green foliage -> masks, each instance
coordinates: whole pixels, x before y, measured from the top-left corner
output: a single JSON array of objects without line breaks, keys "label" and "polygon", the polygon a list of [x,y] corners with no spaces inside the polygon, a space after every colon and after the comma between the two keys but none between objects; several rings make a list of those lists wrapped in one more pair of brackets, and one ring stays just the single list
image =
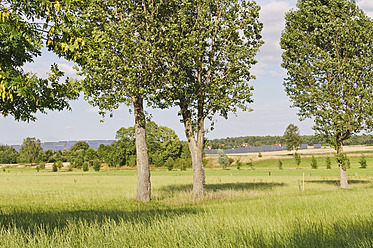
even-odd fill
[{"label": "green foliage", "polygon": [[74,160],[73,165],[74,168],[81,168],[83,165],[84,161],[84,157],[82,155],[78,155]]},{"label": "green foliage", "polygon": [[22,163],[35,163],[39,161],[42,153],[42,148],[39,139],[27,137],[27,138],[23,140],[23,143],[20,149],[19,157],[19,161]]},{"label": "green foliage", "polygon": [[325,164],[326,162],[326,169],[331,169],[331,158],[330,157],[326,157]]},{"label": "green foliage", "polygon": [[281,171],[283,168],[283,162],[280,160],[278,160],[278,167]]},{"label": "green foliage", "polygon": [[286,147],[286,149],[290,151],[294,149],[297,150],[302,141],[300,134],[299,129],[296,125],[292,124],[289,124],[285,131],[284,136]]},{"label": "green foliage", "polygon": [[259,151],[258,157],[261,158],[262,157],[262,153],[260,152]]},{"label": "green foliage", "polygon": [[[174,160],[182,156],[182,143],[180,141],[174,130],[167,127],[162,126],[158,126],[155,122],[151,121],[146,124],[146,139],[150,161],[157,167],[164,166],[166,161],[170,158]],[[121,128],[117,131],[116,138],[118,141],[117,143],[121,145],[125,150],[126,164],[130,166],[136,166],[131,160],[131,165],[129,165],[129,158],[134,155],[136,155],[135,140],[135,127],[130,127],[128,128]],[[188,157],[189,149],[186,145],[187,153],[183,155],[183,157]]]},{"label": "green foliage", "polygon": [[318,168],[318,164],[316,159],[312,154],[311,165],[312,170],[313,169],[317,169]]},{"label": "green foliage", "polygon": [[254,170],[254,165],[253,160],[251,157],[248,163],[247,163],[249,167],[253,170]]},{"label": "green foliage", "polygon": [[224,154],[223,150],[218,150],[218,157],[219,155],[218,159],[220,166],[224,169],[226,169],[229,164],[229,159],[225,153]]},{"label": "green foliage", "polygon": [[18,153],[13,147],[5,145],[0,145],[0,164],[13,164],[17,163],[17,162],[19,155]]},{"label": "green foliage", "polygon": [[335,156],[336,160],[339,165],[340,166],[341,166],[343,170],[345,170],[350,167],[350,160],[348,158],[346,153],[339,153],[341,154],[336,154]]},{"label": "green foliage", "polygon": [[362,155],[359,162],[361,166],[361,168],[367,168],[367,163],[365,155]]},{"label": "green foliage", "polygon": [[40,171],[40,167],[39,166],[35,166],[37,167],[35,168],[38,173]]},{"label": "green foliage", "polygon": [[236,167],[239,171],[242,166],[242,163],[239,158],[238,160],[237,158],[236,163]]},{"label": "green foliage", "polygon": [[287,77],[284,84],[286,92],[294,106],[298,108],[301,119],[310,118],[314,119],[314,130],[339,152],[345,140],[362,130],[370,131],[372,127],[373,105],[373,71],[372,67],[373,61],[373,51],[370,46],[373,42],[373,22],[363,11],[359,9],[355,1],[346,0],[322,1],[299,0],[297,5],[298,9],[292,10],[285,15],[286,22],[285,29],[282,33],[281,47],[284,51],[282,56],[283,60],[282,66],[287,70]]},{"label": "green foliage", "polygon": [[44,161],[40,161],[42,162],[39,162],[39,168],[41,169],[45,169],[46,163]]},{"label": "green foliage", "polygon": [[22,68],[27,63],[33,62],[34,58],[40,55],[43,42],[46,38],[46,34],[53,31],[49,29],[57,11],[54,8],[46,6],[52,4],[48,1],[41,0],[31,1],[21,0],[17,1],[7,0],[0,1],[0,42],[1,46],[0,53],[0,115],[6,116],[11,115],[17,120],[28,121],[36,119],[35,113],[39,111],[43,113],[48,109],[53,110],[62,110],[69,107],[68,99],[76,99],[77,95],[68,79],[65,83],[59,83],[60,79],[64,73],[58,70],[57,65],[52,65],[48,79],[44,79],[38,78],[34,73],[25,73]]},{"label": "green foliage", "polygon": [[57,161],[57,166],[60,171],[63,167],[63,162],[61,161]]},{"label": "green foliage", "polygon": [[97,160],[93,160],[93,167],[94,171],[100,171],[101,167],[101,162],[100,161],[96,159]]},{"label": "green foliage", "polygon": [[166,162],[166,166],[169,171],[173,171],[172,170],[174,167],[174,163],[175,163],[173,159],[172,158],[171,156]]},{"label": "green foliage", "polygon": [[89,145],[88,143],[83,141],[80,141],[76,143],[71,147],[70,146],[69,152],[72,153],[73,153],[77,151],[82,150],[87,151],[85,150],[89,149]]},{"label": "green foliage", "polygon": [[301,162],[301,155],[299,153],[295,152],[294,154],[294,158],[297,165],[299,168],[299,166]]},{"label": "green foliage", "polygon": [[89,163],[88,162],[84,162],[82,167],[84,172],[87,172],[89,169]]},{"label": "green foliage", "polygon": [[92,161],[97,158],[97,156],[96,151],[92,148],[88,148],[85,152],[85,160],[88,161]]},{"label": "green foliage", "polygon": [[58,171],[57,164],[55,161],[52,165],[52,172],[57,172]]}]

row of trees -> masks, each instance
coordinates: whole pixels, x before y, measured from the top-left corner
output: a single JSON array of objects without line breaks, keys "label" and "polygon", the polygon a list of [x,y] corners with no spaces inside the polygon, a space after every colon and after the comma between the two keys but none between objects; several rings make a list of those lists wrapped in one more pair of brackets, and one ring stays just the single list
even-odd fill
[{"label": "row of trees", "polygon": [[[185,127],[185,132],[193,164],[193,189],[196,195],[205,195],[205,178],[202,158],[205,120],[217,114],[227,117],[229,112],[236,113],[238,109],[249,110],[247,104],[252,102],[251,93],[253,89],[248,83],[253,77],[250,73],[251,66],[256,63],[254,57],[262,43],[260,33],[263,25],[259,22],[259,7],[254,2],[238,0],[221,0],[212,2],[204,0],[162,1],[147,0],[135,1],[90,0],[78,1],[51,1],[47,0],[21,1],[6,0],[2,2],[1,15],[6,18],[9,14],[21,21],[14,26],[28,25],[39,42],[32,43],[33,51],[23,51],[30,60],[40,52],[41,40],[45,38],[48,48],[57,54],[77,64],[84,79],[76,84],[70,84],[75,91],[83,91],[86,99],[93,105],[99,107],[101,114],[118,108],[120,104],[132,105],[135,117],[136,150],[138,171],[138,188],[137,199],[149,202],[151,194],[148,149],[146,139],[146,121],[144,109],[144,101],[155,107],[165,108],[176,106],[180,108],[180,115]],[[12,57],[18,40],[8,45]],[[64,103],[71,95],[59,95]],[[46,107],[56,109],[54,105],[49,101]],[[40,107],[34,111],[25,110],[25,114],[44,109]],[[28,60],[24,58],[18,66],[22,66]],[[39,20],[43,20],[46,25],[38,25]],[[15,33],[22,33],[20,28]],[[3,116],[9,112],[2,111]],[[21,95],[26,99],[30,96]],[[57,93],[61,91],[50,89]]]},{"label": "row of trees", "polygon": [[[87,100],[94,106],[98,106],[102,114],[117,108],[122,104],[132,104],[135,116],[135,129],[138,172],[138,188],[137,199],[149,202],[151,194],[148,151],[146,140],[146,121],[144,109],[144,101],[155,107],[166,108],[173,106],[179,107],[193,164],[193,190],[196,195],[205,195],[205,178],[202,160],[205,120],[217,114],[227,118],[229,112],[236,113],[239,109],[249,110],[247,104],[252,102],[252,87],[247,83],[254,78],[250,73],[251,66],[256,63],[254,57],[262,43],[260,33],[263,25],[259,22],[259,7],[253,2],[242,0],[221,0],[215,1],[199,0],[165,1],[143,0],[139,1],[87,0],[80,1],[18,0],[2,0],[0,13],[1,43],[0,69],[1,95],[0,110],[3,115],[12,115],[21,120],[32,120],[35,111],[43,111],[47,108],[60,110],[68,106],[67,100],[76,97],[76,92],[82,90]],[[372,62],[373,25],[371,20],[358,8],[354,0],[298,0],[298,9],[287,12],[285,29],[282,33],[281,46],[284,51],[282,65],[287,71],[288,76],[285,80],[285,89],[302,119],[315,118],[315,132],[335,148],[340,159],[341,188],[347,188],[346,168],[343,164],[343,145],[345,140],[360,131],[372,131],[373,96],[372,77],[373,73]],[[24,73],[20,68],[26,62],[32,61],[33,56],[39,56],[43,38],[50,50],[79,65],[84,80],[76,84],[59,84],[58,80],[62,74],[54,66],[48,82]]]},{"label": "row of trees", "polygon": [[[7,146],[0,146],[0,163],[7,164],[18,163],[30,163],[28,164],[43,162],[69,162],[73,168],[77,167],[79,168],[83,166],[84,162],[88,162],[92,164],[95,159],[105,163],[109,166],[128,166],[132,167],[136,166],[135,127],[122,128],[117,131],[116,140],[112,145],[103,145],[102,143],[96,151],[85,142],[78,142],[71,147],[68,151],[62,151],[52,152],[52,150],[43,151],[39,140],[35,138],[25,138],[18,154],[14,148]],[[152,121],[147,124],[147,139],[149,150],[149,156],[150,162],[156,167],[167,166],[172,169],[175,163],[187,167],[191,167],[191,161],[190,154],[188,150],[187,143],[180,141],[177,135],[172,129],[158,125]]]}]

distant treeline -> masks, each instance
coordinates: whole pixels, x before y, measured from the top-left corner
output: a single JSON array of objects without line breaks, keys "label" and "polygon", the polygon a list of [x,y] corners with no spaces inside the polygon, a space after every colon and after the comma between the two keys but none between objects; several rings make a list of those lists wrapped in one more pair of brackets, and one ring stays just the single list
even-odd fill
[{"label": "distant treeline", "polygon": [[[283,136],[247,136],[243,137],[231,137],[218,139],[206,140],[206,149],[209,145],[213,149],[229,149],[233,148],[242,147],[245,143],[249,146],[256,146],[254,147],[265,145],[272,145],[281,144],[281,145],[285,144],[285,140]],[[373,145],[373,135],[355,135],[346,140],[344,144],[347,145]],[[303,145],[304,144],[312,145],[317,144],[327,144],[327,142],[319,137],[312,135],[301,135]]]}]

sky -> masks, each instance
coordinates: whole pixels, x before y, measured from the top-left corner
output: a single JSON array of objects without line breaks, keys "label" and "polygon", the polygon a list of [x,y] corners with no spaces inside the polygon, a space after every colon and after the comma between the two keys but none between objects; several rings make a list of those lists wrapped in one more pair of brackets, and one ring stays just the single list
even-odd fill
[{"label": "sky", "polygon": [[[213,131],[209,131],[206,135],[208,139],[245,136],[282,135],[288,125],[292,123],[298,126],[302,135],[314,135],[312,128],[313,124],[312,120],[299,121],[296,108],[290,108],[291,104],[284,90],[283,83],[286,72],[281,66],[281,57],[282,51],[279,44],[281,33],[284,27],[284,14],[291,9],[296,8],[296,0],[256,0],[257,4],[261,5],[260,19],[264,26],[262,33],[264,44],[256,57],[258,63],[251,69],[257,79],[250,82],[254,87],[253,95],[254,103],[250,105],[252,112],[238,112],[236,116],[231,114],[227,120],[218,116],[214,117],[215,123]],[[13,117],[0,117],[0,143],[9,145],[22,144],[23,139],[27,137],[35,137],[43,142],[52,141],[77,140],[115,139],[116,131],[122,127],[129,127],[134,125],[134,116],[129,111],[128,107],[122,106],[114,112],[113,118],[107,117],[102,121],[102,117],[98,114],[98,110],[90,105],[82,98],[71,102],[71,111],[67,110],[59,112],[47,111],[47,114],[37,114],[37,121],[28,123],[15,121]],[[35,59],[34,63],[25,65],[23,70],[33,72],[42,77],[46,77],[46,72],[50,70],[50,64],[57,63],[61,71],[65,71],[65,75],[71,77],[77,77],[71,63],[43,49],[43,55]],[[184,129],[179,117],[177,108],[172,108],[167,110],[147,109],[153,120],[159,125],[171,128],[176,132],[181,140],[185,140]],[[373,0],[359,0],[356,4],[373,18]]]}]

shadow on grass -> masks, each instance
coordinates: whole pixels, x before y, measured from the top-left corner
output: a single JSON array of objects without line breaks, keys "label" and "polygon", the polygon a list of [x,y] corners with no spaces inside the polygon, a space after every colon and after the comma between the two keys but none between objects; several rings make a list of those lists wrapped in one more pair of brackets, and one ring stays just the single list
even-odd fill
[{"label": "shadow on grass", "polygon": [[[327,184],[335,185],[339,186],[340,184],[340,180],[307,180],[304,182],[308,183],[312,183]],[[372,181],[364,180],[348,180],[348,184],[372,184]]]},{"label": "shadow on grass", "polygon": [[[263,182],[254,182],[252,183],[227,183],[207,184],[205,185],[206,189],[206,191],[211,191],[215,192],[219,190],[270,190],[276,187],[282,187],[287,185],[285,183]],[[175,192],[173,193],[184,191],[192,191],[194,185],[190,184],[179,184],[177,185],[169,185],[161,187],[159,190],[163,192]]]},{"label": "shadow on grass", "polygon": [[60,231],[60,230],[65,228],[71,223],[101,224],[110,221],[117,223],[123,222],[132,224],[141,223],[146,223],[150,225],[155,221],[159,221],[160,219],[173,218],[180,216],[196,214],[198,210],[195,208],[190,207],[174,208],[168,208],[162,209],[155,207],[152,209],[141,210],[134,208],[130,210],[76,210],[68,211],[64,210],[48,211],[18,211],[8,214],[0,214],[0,227],[10,230],[14,228],[20,230],[34,234],[41,231],[49,232],[56,229]]}]

